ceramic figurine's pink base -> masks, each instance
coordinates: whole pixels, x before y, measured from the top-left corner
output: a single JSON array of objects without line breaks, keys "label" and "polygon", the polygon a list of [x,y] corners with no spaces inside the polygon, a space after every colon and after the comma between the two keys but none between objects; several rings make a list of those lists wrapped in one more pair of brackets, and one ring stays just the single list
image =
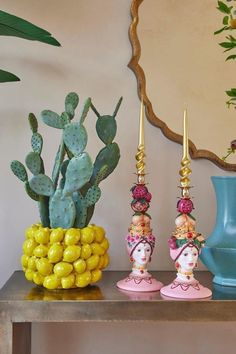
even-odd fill
[{"label": "ceramic figurine's pink base", "polygon": [[163,286],[163,284],[159,281],[152,277],[141,277],[130,275],[126,278],[117,282],[117,287],[123,290],[139,292],[148,292],[159,291]]},{"label": "ceramic figurine's pink base", "polygon": [[161,294],[165,296],[173,298],[190,299],[200,299],[207,298],[212,296],[212,294],[211,290],[201,285],[198,281],[194,281],[193,283],[181,283],[175,280],[170,284],[166,286],[164,286],[161,290]]},{"label": "ceramic figurine's pink base", "polygon": [[148,301],[155,300],[159,295],[156,291],[148,292],[132,291],[128,291],[118,288],[120,293],[121,293],[127,296],[130,300],[135,301]]}]

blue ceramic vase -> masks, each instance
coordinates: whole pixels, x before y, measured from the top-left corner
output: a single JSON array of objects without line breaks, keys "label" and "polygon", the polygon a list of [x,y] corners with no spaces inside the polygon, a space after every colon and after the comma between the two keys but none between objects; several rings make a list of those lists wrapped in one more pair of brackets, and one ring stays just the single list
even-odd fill
[{"label": "blue ceramic vase", "polygon": [[214,176],[213,175],[212,180],[216,195],[217,207],[216,223],[213,231],[206,241],[205,247],[203,247],[200,257],[208,270],[214,274],[213,282],[225,286],[236,286],[236,177]]}]

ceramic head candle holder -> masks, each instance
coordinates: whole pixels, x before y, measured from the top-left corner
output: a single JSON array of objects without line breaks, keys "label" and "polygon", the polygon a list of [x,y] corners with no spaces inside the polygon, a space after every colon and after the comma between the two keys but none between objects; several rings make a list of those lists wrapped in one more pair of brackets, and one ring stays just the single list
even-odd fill
[{"label": "ceramic head candle holder", "polygon": [[193,271],[197,266],[198,259],[201,249],[204,245],[204,238],[200,233],[196,232],[196,222],[191,213],[194,208],[189,192],[190,186],[190,181],[189,177],[191,173],[190,166],[190,160],[188,152],[187,121],[186,112],[185,110],[184,119],[184,137],[182,166],[180,172],[181,180],[180,178],[181,197],[177,204],[177,210],[179,213],[175,220],[175,229],[168,241],[170,249],[170,255],[175,264],[177,275],[174,281],[161,289],[161,294],[168,297],[188,299],[206,298],[212,295],[211,291],[200,284],[194,277]]},{"label": "ceramic head candle holder", "polygon": [[122,280],[117,283],[118,288],[123,290],[145,292],[158,291],[163,285],[162,283],[153,278],[147,269],[148,265],[151,260],[155,245],[155,237],[152,233],[152,230],[150,224],[151,218],[147,211],[149,207],[152,196],[145,184],[145,166],[144,159],[145,155],[144,150],[144,137],[143,104],[141,101],[140,124],[140,129],[138,151],[136,155],[137,165],[136,163],[138,181],[131,189],[133,199],[131,203],[131,207],[134,212],[126,240],[126,244],[129,257],[132,264],[132,271],[127,278]]}]

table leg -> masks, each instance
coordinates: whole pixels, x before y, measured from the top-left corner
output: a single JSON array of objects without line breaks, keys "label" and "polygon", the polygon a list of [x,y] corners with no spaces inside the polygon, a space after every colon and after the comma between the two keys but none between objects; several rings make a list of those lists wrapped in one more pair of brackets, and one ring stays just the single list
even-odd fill
[{"label": "table leg", "polygon": [[13,331],[12,322],[8,319],[4,318],[4,320],[0,315],[0,353],[8,354],[12,354],[12,343]]},{"label": "table leg", "polygon": [[13,354],[31,354],[31,323],[24,322],[22,323],[13,323]]}]

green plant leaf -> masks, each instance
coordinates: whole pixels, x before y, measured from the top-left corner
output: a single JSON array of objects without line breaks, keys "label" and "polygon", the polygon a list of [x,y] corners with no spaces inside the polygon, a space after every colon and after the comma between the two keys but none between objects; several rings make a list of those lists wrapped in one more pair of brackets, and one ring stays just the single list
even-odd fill
[{"label": "green plant leaf", "polygon": [[223,23],[224,25],[228,25],[229,17],[230,16],[225,16],[223,19]]},{"label": "green plant leaf", "polygon": [[20,81],[20,78],[13,74],[9,72],[2,70],[0,70],[0,81],[1,83],[5,82],[9,82]]},{"label": "green plant leaf", "polygon": [[235,43],[236,43],[236,38],[235,38],[231,35],[230,35],[226,37],[230,42]]},{"label": "green plant leaf", "polygon": [[224,30],[228,30],[231,28],[228,26],[224,26],[224,27],[214,32],[214,35],[218,34],[224,31]]},{"label": "green plant leaf", "polygon": [[233,7],[233,6],[228,7],[226,4],[221,1],[218,1],[218,5],[217,9],[223,13],[228,14],[230,14]]},{"label": "green plant leaf", "polygon": [[0,11],[0,35],[13,36],[30,40],[34,40],[56,46],[60,46],[60,43],[54,38],[53,38],[49,32],[35,25],[30,22],[23,19],[3,11]]},{"label": "green plant leaf", "polygon": [[231,90],[227,90],[226,93],[229,97],[236,97],[236,88],[232,88]]},{"label": "green plant leaf", "polygon": [[223,42],[219,43],[220,46],[224,48],[231,49],[235,48],[236,46],[236,41],[235,43],[233,42]]},{"label": "green plant leaf", "polygon": [[227,60],[231,60],[232,58],[232,60],[236,59],[236,55],[231,55],[227,57],[226,60],[227,62]]}]

